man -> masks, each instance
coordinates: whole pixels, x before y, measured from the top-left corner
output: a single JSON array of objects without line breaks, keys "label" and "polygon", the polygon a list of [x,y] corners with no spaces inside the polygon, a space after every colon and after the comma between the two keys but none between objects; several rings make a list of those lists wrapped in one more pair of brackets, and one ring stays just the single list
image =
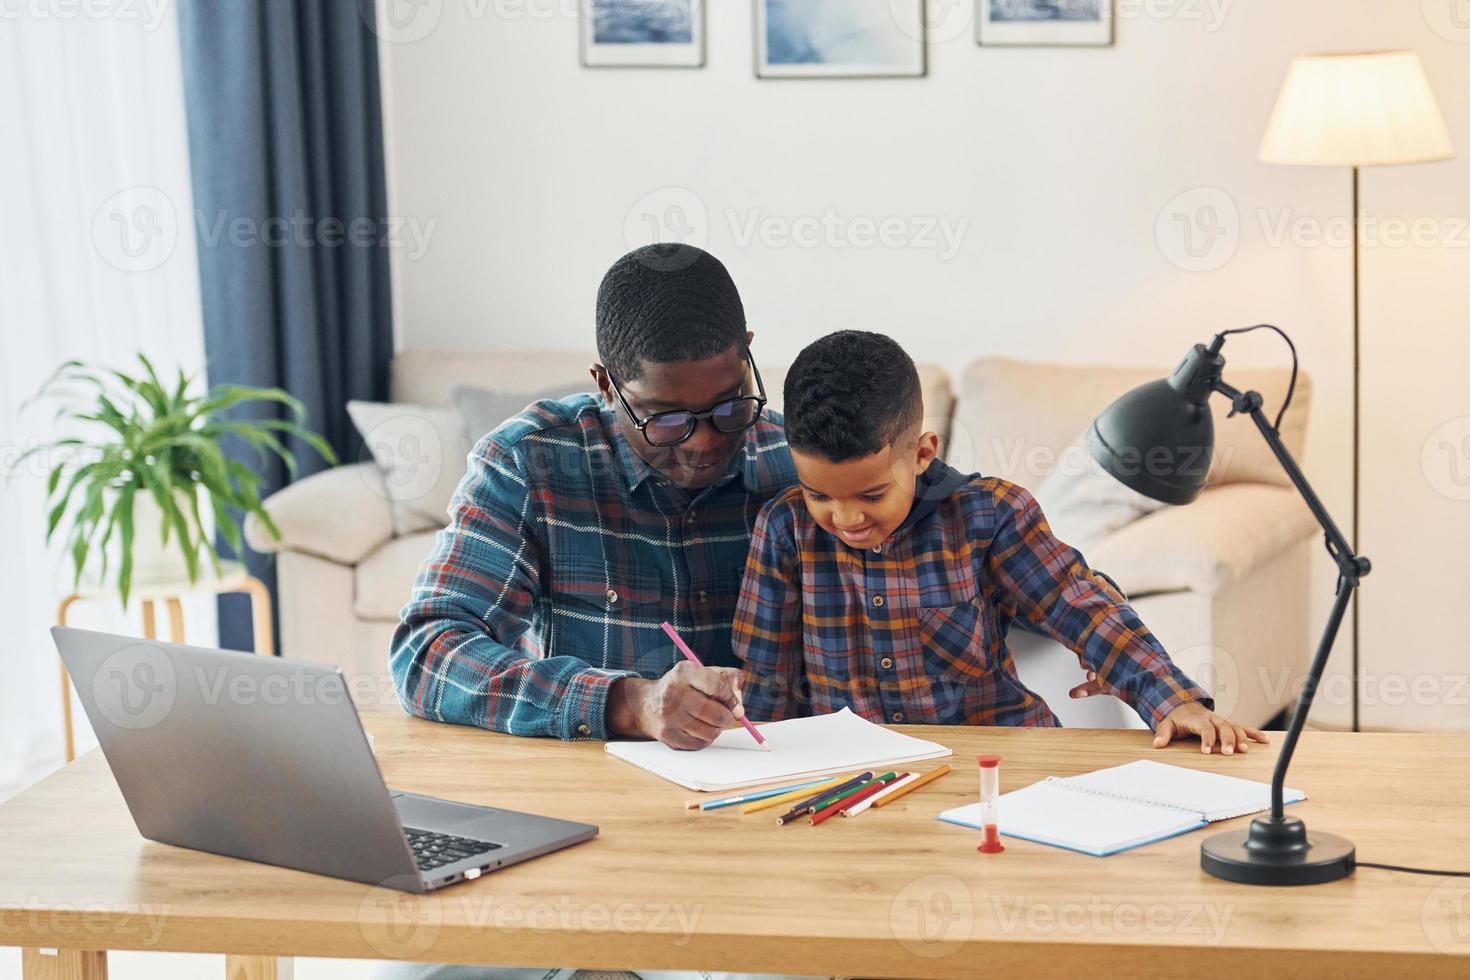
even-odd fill
[{"label": "man", "polygon": [[[729,635],[754,520],[763,504],[795,481],[779,413],[764,410],[764,389],[749,348],[743,305],[726,268],[711,255],[690,246],[656,245],[634,250],[612,266],[598,291],[596,317],[598,357],[590,372],[598,393],[536,403],[479,442],[451,505],[451,522],[422,566],[390,648],[390,665],[401,703],[417,716],[522,735],[583,739],[649,736],[681,749],[703,748],[743,713]],[[574,971],[393,965],[379,967],[378,980],[566,978]],[[686,662],[660,627],[672,622],[706,666]]]},{"label": "man", "polygon": [[[423,565],[391,646],[390,665],[402,705],[421,717],[525,735],[602,739],[618,736],[657,738],[678,749],[701,749],[742,713],[729,633],[753,524],[761,505],[795,481],[778,414],[764,409],[763,386],[752,358],[741,298],[723,264],[690,245],[654,245],[627,254],[607,272],[597,296],[596,331],[599,362],[589,368],[599,394],[539,402],[480,441],[451,505],[451,520]],[[706,666],[685,662],[659,624],[672,622]]]}]

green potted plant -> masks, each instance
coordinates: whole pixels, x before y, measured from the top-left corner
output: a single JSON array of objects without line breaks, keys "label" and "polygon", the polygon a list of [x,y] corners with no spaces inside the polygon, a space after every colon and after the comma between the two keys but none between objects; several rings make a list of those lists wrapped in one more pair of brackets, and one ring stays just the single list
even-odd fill
[{"label": "green potted plant", "polygon": [[[306,412],[299,401],[280,389],[225,385],[191,394],[192,380],[182,370],[173,384],[165,385],[146,356],[138,355],[143,370],[134,374],[69,360],[60,366],[28,403],[49,398],[61,401],[54,420],[65,420],[98,433],[95,438],[67,437],[31,448],[17,460],[16,466],[37,453],[59,454],[47,477],[47,542],[64,527],[76,585],[81,582],[90,556],[101,562],[93,571],[99,584],[116,588],[125,607],[134,581],[186,576],[191,584],[199,579],[203,554],[219,576],[220,564],[203,516],[208,513],[237,555],[242,552],[241,526],[230,510],[256,515],[268,532],[279,539],[279,532],[260,502],[261,475],[240,461],[228,459],[219,444],[227,436],[239,437],[265,462],[269,452],[279,457],[294,475],[299,463],[279,436],[298,437],[334,466],[337,458],[328,443],[302,425]],[[254,401],[272,401],[288,406],[293,419],[246,420],[226,417],[227,409]]]}]

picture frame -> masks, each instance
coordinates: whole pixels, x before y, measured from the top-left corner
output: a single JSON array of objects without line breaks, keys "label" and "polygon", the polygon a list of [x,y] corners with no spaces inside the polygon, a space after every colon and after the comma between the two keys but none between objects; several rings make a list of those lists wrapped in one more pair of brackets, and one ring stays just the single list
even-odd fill
[{"label": "picture frame", "polygon": [[919,78],[927,76],[925,0],[753,0],[755,75],[761,79],[810,78]]},{"label": "picture frame", "polygon": [[983,46],[1111,46],[1114,42],[1114,23],[1113,0],[976,0],[976,42]]},{"label": "picture frame", "polygon": [[587,68],[645,67],[702,68],[706,63],[705,18],[704,0],[580,0],[581,65]]}]

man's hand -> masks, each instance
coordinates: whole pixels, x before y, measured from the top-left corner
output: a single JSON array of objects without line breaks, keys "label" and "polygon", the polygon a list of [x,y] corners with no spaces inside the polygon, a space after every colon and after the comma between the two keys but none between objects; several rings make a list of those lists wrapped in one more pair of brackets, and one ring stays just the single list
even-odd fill
[{"label": "man's hand", "polygon": [[1235,724],[1197,702],[1188,702],[1171,711],[1158,726],[1153,744],[1155,748],[1164,748],[1177,736],[1194,733],[1200,737],[1202,753],[1210,754],[1218,744],[1222,754],[1247,753],[1250,740],[1264,744],[1270,740],[1258,729]]},{"label": "man's hand", "polygon": [[607,727],[615,734],[658,739],[673,748],[691,750],[706,747],[724,730],[735,726],[744,713],[739,684],[740,671],[733,668],[701,667],[682,660],[658,680],[626,678],[616,682],[609,693],[606,712]]}]

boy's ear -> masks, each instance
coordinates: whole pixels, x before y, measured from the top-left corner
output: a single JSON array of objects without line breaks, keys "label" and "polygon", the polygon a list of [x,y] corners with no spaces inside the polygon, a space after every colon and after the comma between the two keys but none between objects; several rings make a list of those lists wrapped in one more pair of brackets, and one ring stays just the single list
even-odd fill
[{"label": "boy's ear", "polygon": [[924,431],[919,438],[916,450],[916,472],[920,474],[924,473],[932,461],[937,458],[939,443],[939,437],[933,431]]}]

